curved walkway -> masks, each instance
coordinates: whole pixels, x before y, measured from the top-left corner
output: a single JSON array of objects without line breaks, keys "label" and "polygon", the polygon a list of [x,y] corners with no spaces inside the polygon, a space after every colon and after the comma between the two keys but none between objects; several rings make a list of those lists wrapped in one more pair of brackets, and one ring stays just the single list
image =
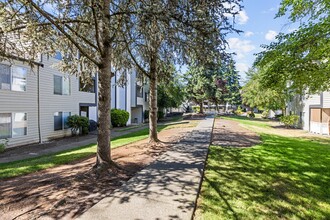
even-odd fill
[{"label": "curved walkway", "polygon": [[199,190],[199,187],[202,180],[204,167],[207,155],[208,148],[210,144],[214,118],[207,118],[200,122],[198,126],[182,140],[159,158],[158,160],[140,172],[119,189],[114,192],[111,196],[102,200],[82,215],[79,219],[123,219],[127,220],[132,219],[136,220],[149,219],[191,219],[194,211],[195,204]]}]

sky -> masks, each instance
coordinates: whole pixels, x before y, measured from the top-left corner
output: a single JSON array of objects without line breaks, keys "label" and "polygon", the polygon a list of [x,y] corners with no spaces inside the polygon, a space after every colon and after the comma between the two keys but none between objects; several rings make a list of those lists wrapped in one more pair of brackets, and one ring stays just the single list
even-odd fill
[{"label": "sky", "polygon": [[251,67],[255,59],[255,54],[262,51],[260,45],[264,44],[268,45],[273,41],[275,41],[275,37],[279,32],[286,33],[292,32],[296,27],[296,25],[290,23],[287,17],[283,17],[274,19],[279,7],[281,0],[243,0],[243,9],[237,18],[236,16],[236,25],[234,27],[245,32],[238,34],[230,34],[227,39],[229,46],[228,52],[234,52],[237,54],[234,58],[236,62],[236,67],[240,74],[241,78],[241,85],[246,81],[246,76],[245,72]]}]

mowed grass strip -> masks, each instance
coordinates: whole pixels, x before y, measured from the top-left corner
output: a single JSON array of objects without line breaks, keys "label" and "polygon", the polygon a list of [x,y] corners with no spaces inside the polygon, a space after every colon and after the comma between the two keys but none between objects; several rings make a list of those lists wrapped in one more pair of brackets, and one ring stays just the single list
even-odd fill
[{"label": "mowed grass strip", "polygon": [[330,219],[330,148],[329,144],[303,139],[294,138],[265,134],[261,134],[262,144],[249,148],[226,148],[219,146],[211,146],[195,219],[205,219],[209,220],[216,219]]},{"label": "mowed grass strip", "polygon": [[[91,145],[82,146],[69,150],[47,155],[42,156],[34,158],[17,161],[8,163],[4,163],[0,164],[0,179],[4,178],[8,178],[30,173],[49,168],[68,163],[94,155],[96,152],[96,144],[89,144]],[[122,146],[138,141],[142,140],[147,138],[149,133],[149,129],[147,128],[139,131],[133,132],[129,134],[123,135],[119,137],[113,138],[111,142],[111,148],[114,148]],[[159,125],[158,128],[159,131],[163,130],[166,126],[164,125]]]}]

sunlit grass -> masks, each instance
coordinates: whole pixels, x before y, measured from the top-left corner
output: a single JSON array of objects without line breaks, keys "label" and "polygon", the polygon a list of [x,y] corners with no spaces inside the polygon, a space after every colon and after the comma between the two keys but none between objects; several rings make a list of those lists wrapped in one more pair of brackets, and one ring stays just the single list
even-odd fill
[{"label": "sunlit grass", "polygon": [[256,118],[252,119],[244,116],[222,116],[219,118],[228,119],[226,120],[231,120],[239,122],[240,124],[256,126],[264,128],[271,128],[271,126],[268,122],[270,121],[267,119]]},{"label": "sunlit grass", "polygon": [[[289,137],[267,134],[261,134],[262,144],[248,148],[235,148],[216,146],[211,145],[201,192],[196,213],[196,219],[311,219],[330,219],[330,148],[329,139],[315,138],[310,139]],[[264,126],[260,124],[264,122],[235,119],[241,123],[252,126]]]},{"label": "sunlit grass", "polygon": [[[94,155],[96,151],[96,144],[92,144],[83,146],[73,149],[56,153],[38,157],[35,158],[0,164],[0,178],[6,178],[13,177],[34,172],[45,169],[68,163]],[[149,129],[147,128],[139,131],[133,132],[129,134],[123,135],[119,137],[113,138],[111,142],[111,147],[114,148],[129,144],[138,141],[148,138]],[[166,127],[165,125],[159,125],[158,130],[160,131]]]}]

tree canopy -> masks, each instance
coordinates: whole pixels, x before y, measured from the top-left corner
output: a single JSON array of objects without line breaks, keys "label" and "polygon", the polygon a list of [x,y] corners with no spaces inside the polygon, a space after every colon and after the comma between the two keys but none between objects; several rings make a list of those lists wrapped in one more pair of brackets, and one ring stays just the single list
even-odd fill
[{"label": "tree canopy", "polygon": [[259,53],[255,64],[259,68],[264,70],[260,75],[262,83],[265,87],[269,87],[281,91],[287,86],[299,93],[304,90],[310,93],[322,91],[330,89],[330,67],[329,63],[330,59],[330,19],[329,15],[330,11],[330,4],[328,0],[308,0],[304,1],[284,0],[281,4],[277,17],[289,14],[289,20],[292,22],[300,22],[299,29],[287,34],[282,33],[277,36],[277,41],[268,45],[264,45],[265,51]]}]

